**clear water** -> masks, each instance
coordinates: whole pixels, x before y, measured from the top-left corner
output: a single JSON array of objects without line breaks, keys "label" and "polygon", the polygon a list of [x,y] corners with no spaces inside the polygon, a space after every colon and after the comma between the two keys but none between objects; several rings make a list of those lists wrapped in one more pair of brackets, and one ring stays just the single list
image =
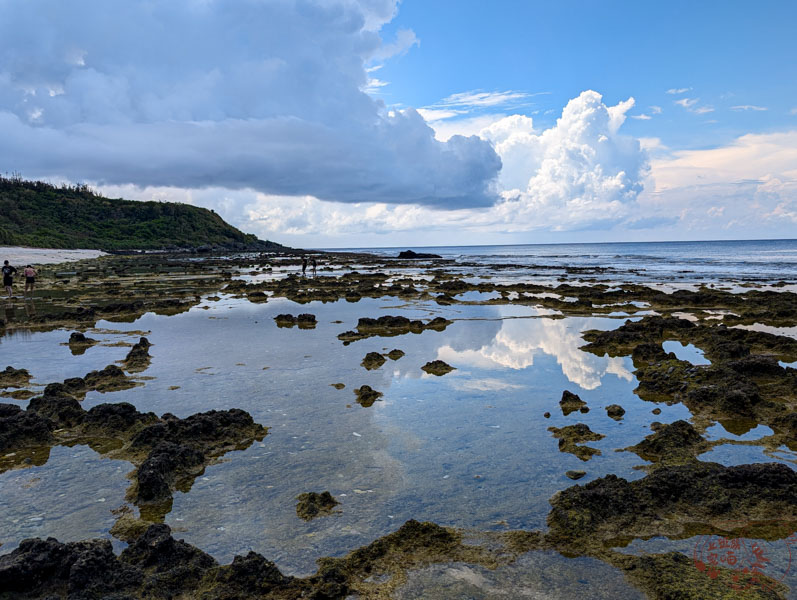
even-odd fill
[{"label": "clear water", "polygon": [[[615,451],[637,443],[650,432],[650,421],[670,422],[691,417],[685,406],[646,403],[632,393],[637,386],[630,357],[600,357],[582,351],[582,330],[619,328],[625,317],[562,317],[560,312],[525,306],[478,304],[442,306],[434,302],[406,302],[392,298],[299,305],[281,298],[259,305],[222,295],[180,315],[162,316],[149,313],[132,323],[99,322],[88,334],[102,342],[75,357],[66,345],[68,330],[0,337],[0,363],[29,369],[38,385],[81,375],[122,359],[138,336],[146,335],[151,342],[152,365],[140,377],[141,387],[105,394],[90,392],[82,403],[85,408],[104,402],[132,402],[139,410],[183,416],[211,409],[242,408],[271,430],[264,440],[207,468],[188,493],[177,493],[166,521],[183,538],[225,562],[248,549],[260,552],[289,574],[314,573],[317,557],[341,555],[392,531],[411,518],[483,531],[544,528],[551,495],[574,484],[563,473],[574,468],[588,472],[580,484],[611,473],[633,480],[644,475],[641,459],[633,453]],[[0,553],[11,552],[24,537],[53,535],[64,541],[109,536],[113,509],[123,504],[130,464],[106,459],[83,446],[53,449],[46,465],[0,473]],[[592,597],[639,598],[614,569],[594,561],[533,553],[514,566],[494,572],[463,565],[436,566],[417,573],[401,597],[420,597],[441,577],[466,597],[495,597],[514,578],[542,597],[572,597],[579,594],[579,581],[592,582]],[[443,316],[455,322],[444,331],[371,338],[343,346],[336,335],[355,327],[358,319],[387,314],[426,319]],[[586,463],[560,450],[548,429],[580,422],[607,437],[589,445],[602,451]],[[759,447],[726,443],[700,457],[726,464],[777,460],[793,466],[797,454],[785,448],[770,457]],[[302,492],[328,490],[341,502],[338,513],[305,523],[295,515],[295,497]],[[319,324],[312,330],[277,328],[272,317],[284,313],[315,313]],[[367,352],[387,352],[398,347],[406,356],[369,372],[359,364]],[[580,395],[591,411],[563,416],[558,404],[565,388]],[[716,425],[709,430],[709,439],[756,440],[772,432],[762,426],[736,437]],[[368,409],[356,404],[353,390],[365,383],[385,394]],[[457,368],[442,378],[425,374],[420,367],[437,358]],[[771,267],[755,260],[733,273],[733,278],[756,277]],[[558,575],[536,580],[524,566],[539,564]],[[572,258],[558,245],[558,255],[533,254],[564,266]],[[618,403],[627,411],[621,421],[610,420],[604,409]],[[512,247],[500,260],[515,261],[528,247]],[[577,245],[586,262],[598,262],[615,248],[594,256]],[[705,270],[724,268],[719,257],[709,252]],[[779,249],[778,261],[788,263],[793,241]],[[479,303],[494,297],[471,292],[460,297]],[[676,261],[692,258],[665,258],[671,270]]]}]

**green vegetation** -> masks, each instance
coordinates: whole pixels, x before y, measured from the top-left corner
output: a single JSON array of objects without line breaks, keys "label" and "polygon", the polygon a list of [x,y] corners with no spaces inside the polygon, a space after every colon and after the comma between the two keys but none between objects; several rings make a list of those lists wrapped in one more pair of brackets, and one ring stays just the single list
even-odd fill
[{"label": "green vegetation", "polygon": [[85,184],[55,186],[43,182],[23,180],[20,176],[0,177],[0,245],[15,245],[56,248],[79,248],[109,250],[168,249],[215,247],[230,249],[270,250],[284,248],[279,244],[260,240],[252,234],[246,234],[228,224],[214,211],[181,203],[109,199],[95,193]]}]

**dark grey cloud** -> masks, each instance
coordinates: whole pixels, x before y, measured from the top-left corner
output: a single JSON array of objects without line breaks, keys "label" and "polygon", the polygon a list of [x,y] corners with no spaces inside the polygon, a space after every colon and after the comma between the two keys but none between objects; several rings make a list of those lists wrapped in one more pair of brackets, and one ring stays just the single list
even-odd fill
[{"label": "dark grey cloud", "polygon": [[51,176],[109,184],[151,186],[251,188],[269,194],[306,195],[343,202],[419,203],[441,207],[481,206],[494,202],[493,183],[502,163],[488,142],[476,137],[455,136],[445,143],[435,140],[433,132],[413,109],[393,113],[362,91],[369,81],[364,65],[384,49],[378,30],[395,13],[397,0],[173,0],[169,2],[82,0],[66,3],[59,0],[0,0],[0,169],[21,171],[26,176]]}]

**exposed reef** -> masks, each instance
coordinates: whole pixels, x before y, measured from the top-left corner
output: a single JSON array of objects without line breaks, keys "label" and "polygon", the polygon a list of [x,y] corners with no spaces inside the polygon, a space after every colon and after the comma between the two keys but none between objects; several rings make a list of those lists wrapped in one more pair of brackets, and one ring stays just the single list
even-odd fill
[{"label": "exposed reef", "polygon": [[349,331],[339,334],[338,338],[346,345],[356,341],[376,336],[387,337],[402,335],[409,333],[419,334],[427,330],[442,331],[452,322],[441,317],[437,317],[426,323],[420,320],[411,320],[407,317],[386,315],[376,319],[363,317],[359,319],[356,331]]},{"label": "exposed reef", "polygon": [[379,368],[387,361],[383,355],[376,352],[369,352],[364,358],[361,364],[365,369],[370,370],[374,370]]},{"label": "exposed reef", "polygon": [[382,393],[373,389],[369,385],[364,385],[354,390],[357,403],[364,407],[368,407],[372,406],[374,402],[380,399],[383,395]]},{"label": "exposed reef", "polygon": [[87,349],[100,342],[97,340],[86,336],[81,332],[71,332],[68,342],[69,349],[73,355],[81,355],[85,353]]},{"label": "exposed reef", "polygon": [[447,374],[456,369],[450,365],[441,360],[435,360],[426,363],[421,369],[428,374],[439,376]]},{"label": "exposed reef", "polygon": [[25,369],[16,369],[8,365],[3,371],[0,371],[0,388],[21,388],[25,387],[29,384],[31,377],[30,373]]},{"label": "exposed reef", "polygon": [[312,329],[316,327],[317,321],[315,315],[307,313],[303,313],[296,316],[289,314],[283,314],[277,315],[274,319],[278,327],[282,327],[289,328],[297,326],[301,329]]},{"label": "exposed reef", "polygon": [[563,414],[566,416],[575,411],[588,412],[587,403],[582,400],[579,396],[565,389],[559,403]]}]

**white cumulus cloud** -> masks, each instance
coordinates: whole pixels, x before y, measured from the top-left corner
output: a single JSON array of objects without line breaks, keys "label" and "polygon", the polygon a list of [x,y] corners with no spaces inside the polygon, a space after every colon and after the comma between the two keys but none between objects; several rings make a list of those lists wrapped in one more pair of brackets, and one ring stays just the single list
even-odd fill
[{"label": "white cumulus cloud", "polygon": [[396,12],[397,0],[242,0],[238,2],[175,0],[169,2],[82,0],[66,3],[56,0],[0,0],[0,167],[31,177],[55,177],[106,184],[195,188],[214,186],[347,202],[413,203],[445,207],[490,205],[496,198],[491,186],[501,162],[488,143],[475,137],[456,136],[442,143],[414,109],[391,112],[363,91],[380,87],[380,82],[370,77],[365,67],[418,44],[413,32],[401,30],[394,41],[383,44],[378,31]]}]

